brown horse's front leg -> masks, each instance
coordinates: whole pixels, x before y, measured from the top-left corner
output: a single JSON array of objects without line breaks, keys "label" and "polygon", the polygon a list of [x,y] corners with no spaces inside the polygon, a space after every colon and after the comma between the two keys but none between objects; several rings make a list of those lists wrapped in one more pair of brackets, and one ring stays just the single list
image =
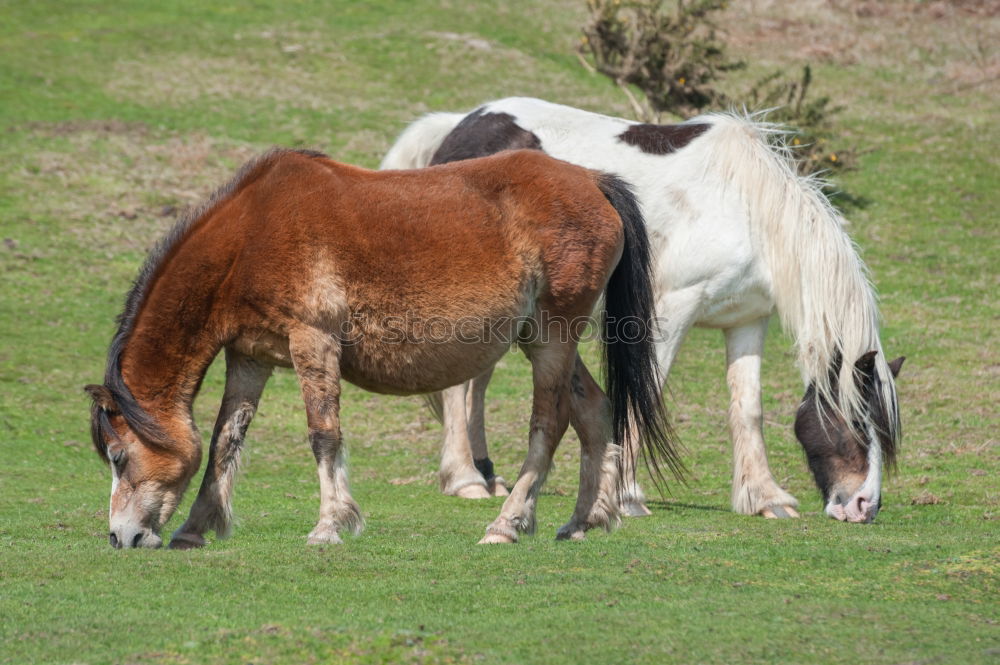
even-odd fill
[{"label": "brown horse's front leg", "polygon": [[224,394],[211,441],[207,466],[198,495],[184,524],[174,532],[169,546],[174,549],[187,549],[205,545],[204,533],[213,529],[220,538],[227,537],[231,531],[232,515],[231,500],[234,481],[247,428],[256,411],[260,396],[272,370],[272,366],[262,364],[245,355],[226,349],[226,382]]},{"label": "brown horse's front leg", "polygon": [[302,328],[289,334],[289,347],[294,367],[298,375],[306,408],[310,442],[316,460],[319,475],[321,503],[318,523],[308,537],[308,544],[337,544],[342,542],[339,533],[342,529],[358,534],[363,527],[363,519],[358,505],[351,496],[348,486],[339,416],[340,382],[340,342],[327,333],[311,328]]}]

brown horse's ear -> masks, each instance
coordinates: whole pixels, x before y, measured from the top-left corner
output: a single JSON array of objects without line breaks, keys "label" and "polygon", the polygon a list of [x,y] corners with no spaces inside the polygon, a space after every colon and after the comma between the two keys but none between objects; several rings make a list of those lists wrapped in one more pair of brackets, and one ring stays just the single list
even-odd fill
[{"label": "brown horse's ear", "polygon": [[901,356],[889,362],[888,365],[892,373],[893,378],[897,378],[899,374],[901,368],[905,360],[905,356]]},{"label": "brown horse's ear", "polygon": [[96,406],[106,411],[111,412],[117,411],[117,407],[110,391],[105,385],[89,384],[83,388],[90,396]]},{"label": "brown horse's ear", "polygon": [[878,352],[873,350],[864,354],[856,361],[855,366],[856,370],[863,376],[869,377],[873,375],[876,354]]}]

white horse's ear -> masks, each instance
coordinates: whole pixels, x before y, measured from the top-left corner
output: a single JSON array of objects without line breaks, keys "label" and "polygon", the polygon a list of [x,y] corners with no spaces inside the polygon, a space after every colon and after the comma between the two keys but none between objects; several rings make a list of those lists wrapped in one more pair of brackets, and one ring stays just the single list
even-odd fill
[{"label": "white horse's ear", "polygon": [[873,350],[862,355],[855,363],[855,368],[862,376],[872,376],[877,351]]},{"label": "white horse's ear", "polygon": [[889,362],[888,365],[892,374],[893,378],[897,378],[899,374],[901,368],[905,360],[905,356],[901,356]]}]

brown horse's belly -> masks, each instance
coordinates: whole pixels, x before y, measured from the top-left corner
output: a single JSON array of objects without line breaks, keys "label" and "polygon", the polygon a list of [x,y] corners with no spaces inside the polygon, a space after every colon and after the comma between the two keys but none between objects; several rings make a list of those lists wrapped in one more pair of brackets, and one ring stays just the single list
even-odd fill
[{"label": "brown horse's belly", "polygon": [[375,326],[360,325],[342,342],[341,371],[344,379],[365,389],[380,393],[405,394],[432,392],[461,383],[482,373],[507,352],[515,339],[520,320],[517,315],[504,313],[490,317],[485,316],[404,321]]}]

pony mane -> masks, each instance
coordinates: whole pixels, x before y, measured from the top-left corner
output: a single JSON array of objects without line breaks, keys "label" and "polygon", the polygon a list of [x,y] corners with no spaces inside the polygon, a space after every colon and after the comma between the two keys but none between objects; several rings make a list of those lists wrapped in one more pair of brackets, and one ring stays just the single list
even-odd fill
[{"label": "pony mane", "polygon": [[[126,296],[124,308],[116,320],[117,328],[109,349],[104,384],[110,393],[115,405],[129,427],[146,443],[155,447],[169,449],[174,444],[156,421],[137,401],[124,381],[121,366],[121,356],[135,326],[136,321],[147,296],[160,274],[161,268],[196,224],[207,217],[220,205],[264,174],[279,158],[291,154],[299,154],[310,158],[327,157],[322,153],[316,151],[274,148],[246,162],[229,182],[216,190],[207,200],[182,217],[150,251]],[[103,457],[107,457],[106,445],[107,437],[116,435],[105,410],[95,405],[92,414],[92,438],[98,453]]]},{"label": "pony mane", "polygon": [[[815,386],[814,395],[836,408],[848,423],[870,419],[877,433],[885,460],[892,466],[901,434],[894,381],[880,343],[878,299],[856,245],[844,230],[845,221],[822,192],[825,182],[815,174],[806,178],[796,173],[793,149],[788,144],[789,130],[779,125],[762,121],[762,114],[730,112],[701,116],[715,126],[701,141],[715,139],[704,168],[721,170],[723,182],[736,184],[749,218],[752,240],[762,252],[771,271],[773,295],[783,328],[794,337],[798,364],[807,385]],[[875,350],[875,390],[863,390],[855,380],[853,363],[865,353]]]}]

